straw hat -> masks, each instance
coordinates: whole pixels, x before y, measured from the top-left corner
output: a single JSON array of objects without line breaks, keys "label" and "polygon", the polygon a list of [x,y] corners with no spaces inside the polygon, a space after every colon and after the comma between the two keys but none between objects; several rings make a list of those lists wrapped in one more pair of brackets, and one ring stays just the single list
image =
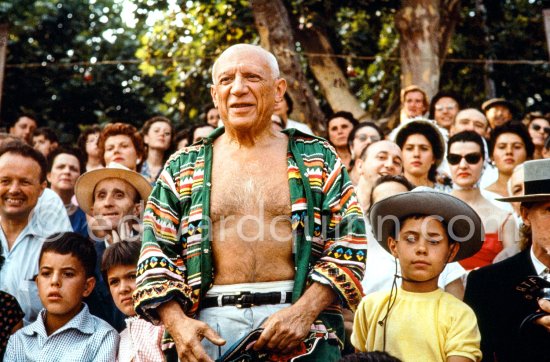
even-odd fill
[{"label": "straw hat", "polygon": [[93,170],[82,174],[77,180],[75,187],[75,195],[81,209],[87,214],[91,214],[91,209],[93,205],[93,197],[94,191],[98,183],[107,178],[118,178],[124,180],[134,187],[139,194],[141,199],[147,200],[152,189],[152,187],[148,181],[140,174],[127,168],[119,163],[112,162],[104,168]]},{"label": "straw hat", "polygon": [[453,261],[458,261],[474,255],[481,249],[484,239],[484,229],[479,215],[467,204],[463,201],[446,193],[438,192],[426,187],[417,187],[413,191],[397,194],[381,200],[373,205],[370,212],[370,220],[374,235],[384,249],[390,253],[387,241],[389,236],[394,235],[391,231],[399,232],[399,226],[394,222],[412,215],[420,215],[433,216],[442,220],[447,227],[447,234],[450,240],[458,242],[460,247],[458,252]]}]

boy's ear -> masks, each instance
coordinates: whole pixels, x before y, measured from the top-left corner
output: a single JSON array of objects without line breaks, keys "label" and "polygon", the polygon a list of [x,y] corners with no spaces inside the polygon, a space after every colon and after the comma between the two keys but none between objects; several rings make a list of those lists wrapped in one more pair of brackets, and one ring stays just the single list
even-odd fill
[{"label": "boy's ear", "polygon": [[85,284],[85,288],[83,292],[83,297],[87,297],[90,295],[94,288],[96,283],[96,281],[95,277],[92,276],[87,278]]},{"label": "boy's ear", "polygon": [[392,236],[388,237],[388,241],[387,241],[389,249],[393,257],[398,258],[397,247],[397,239],[396,241]]},{"label": "boy's ear", "polygon": [[458,242],[454,242],[451,246],[447,263],[453,262],[455,257],[458,252],[460,248],[460,246]]}]

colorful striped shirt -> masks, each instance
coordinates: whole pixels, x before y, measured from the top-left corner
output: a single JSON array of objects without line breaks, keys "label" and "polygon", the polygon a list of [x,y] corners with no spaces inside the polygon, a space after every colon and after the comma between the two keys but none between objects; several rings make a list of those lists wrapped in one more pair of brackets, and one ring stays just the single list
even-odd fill
[{"label": "colorful striped shirt", "polygon": [[[156,306],[173,299],[180,304],[187,315],[194,316],[198,310],[200,302],[213,283],[213,266],[209,219],[211,180],[213,150],[212,142],[225,131],[221,127],[199,143],[183,149],[171,156],[162,172],[148,201],[144,216],[144,228],[142,249],[137,272],[137,288],[133,295],[137,313],[154,323],[160,323]],[[303,134],[293,129],[283,131],[289,136],[287,158],[288,182],[289,182],[295,265],[294,301],[300,297],[310,283],[318,282],[331,287],[340,300],[326,310],[335,317],[331,324],[342,324],[341,305],[354,311],[362,296],[361,282],[366,262],[366,241],[364,220],[352,184],[345,168],[330,144],[324,139]],[[335,330],[327,325],[322,312],[316,333],[334,337]],[[338,326],[336,333],[342,338],[343,329]]]}]

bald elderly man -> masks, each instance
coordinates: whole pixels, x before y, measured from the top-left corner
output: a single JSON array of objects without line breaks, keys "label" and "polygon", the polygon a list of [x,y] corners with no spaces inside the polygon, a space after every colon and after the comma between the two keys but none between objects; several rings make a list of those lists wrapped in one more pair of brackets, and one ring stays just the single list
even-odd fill
[{"label": "bald elderly man", "polygon": [[253,350],[276,354],[309,354],[300,360],[338,361],[344,336],[341,307],[354,310],[361,298],[361,281],[366,255],[365,226],[350,178],[333,148],[323,139],[305,135],[293,129],[277,132],[273,130],[271,118],[276,102],[282,102],[287,82],[280,77],[276,58],[258,46],[239,44],[226,49],[213,65],[211,94],[224,125],[199,143],[181,150],[168,161],[157,182],[146,207],[142,252],[138,268],[137,289],[134,295],[136,312],[154,323],[162,322],[173,338],[181,361],[212,361],[227,351],[238,340],[256,328],[262,328]]}]

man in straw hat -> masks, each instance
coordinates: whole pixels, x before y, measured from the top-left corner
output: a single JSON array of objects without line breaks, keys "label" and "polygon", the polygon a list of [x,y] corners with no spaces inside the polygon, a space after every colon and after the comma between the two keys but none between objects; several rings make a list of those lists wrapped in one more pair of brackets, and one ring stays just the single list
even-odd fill
[{"label": "man in straw hat", "polygon": [[325,140],[305,135],[293,129],[275,133],[271,119],[275,102],[282,102],[287,83],[280,77],[276,57],[258,46],[239,44],[230,47],[222,53],[213,66],[212,96],[225,127],[218,129],[200,142],[177,153],[168,161],[150,197],[145,212],[143,245],[138,269],[137,288],[134,296],[136,312],[154,323],[162,322],[173,338],[181,361],[211,361],[230,349],[232,344],[258,327],[264,328],[254,346],[255,350],[287,354],[315,352],[299,359],[305,361],[336,361],[340,359],[339,345],[344,338],[341,308],[355,309],[361,298],[361,286],[365,257],[365,226],[349,176],[333,149]]},{"label": "man in straw hat", "polygon": [[[374,235],[382,247],[399,261],[401,276],[396,268],[392,290],[372,293],[365,297],[357,309],[351,341],[357,350],[364,351],[384,350],[405,361],[479,361],[482,357],[479,349],[480,337],[474,312],[460,300],[438,288],[438,279],[447,263],[470,257],[480,250],[484,236],[483,226],[477,213],[463,201],[450,195],[438,192],[426,187],[418,187],[412,191],[390,196],[375,203],[371,208],[370,217]],[[397,287],[396,278],[402,279],[401,287]]]},{"label": "man in straw hat", "polygon": [[[152,188],[148,181],[141,175],[117,163],[112,162],[105,168],[89,171],[80,176],[75,185],[75,195],[82,210],[88,215],[93,217],[94,221],[90,223],[90,234],[96,241],[96,249],[98,256],[98,271],[105,250],[112,244],[122,240],[140,240],[140,214],[142,207],[142,202],[148,198]],[[89,304],[91,313],[107,321],[115,328],[120,331],[125,328],[124,316],[114,304],[108,288],[100,273],[96,272],[97,282]],[[93,237],[100,234],[102,238]]]},{"label": "man in straw hat", "polygon": [[471,272],[467,281],[465,300],[474,310],[477,316],[482,337],[482,349],[485,361],[550,361],[550,331],[542,327],[541,322],[550,325],[548,317],[540,318],[536,314],[543,301],[538,299],[550,284],[542,280],[548,280],[548,269],[550,265],[550,233],[548,229],[550,225],[550,160],[535,160],[524,162],[524,195],[498,199],[507,202],[521,202],[520,211],[525,227],[522,231],[527,237],[530,233],[531,245],[520,253],[504,261]]}]

